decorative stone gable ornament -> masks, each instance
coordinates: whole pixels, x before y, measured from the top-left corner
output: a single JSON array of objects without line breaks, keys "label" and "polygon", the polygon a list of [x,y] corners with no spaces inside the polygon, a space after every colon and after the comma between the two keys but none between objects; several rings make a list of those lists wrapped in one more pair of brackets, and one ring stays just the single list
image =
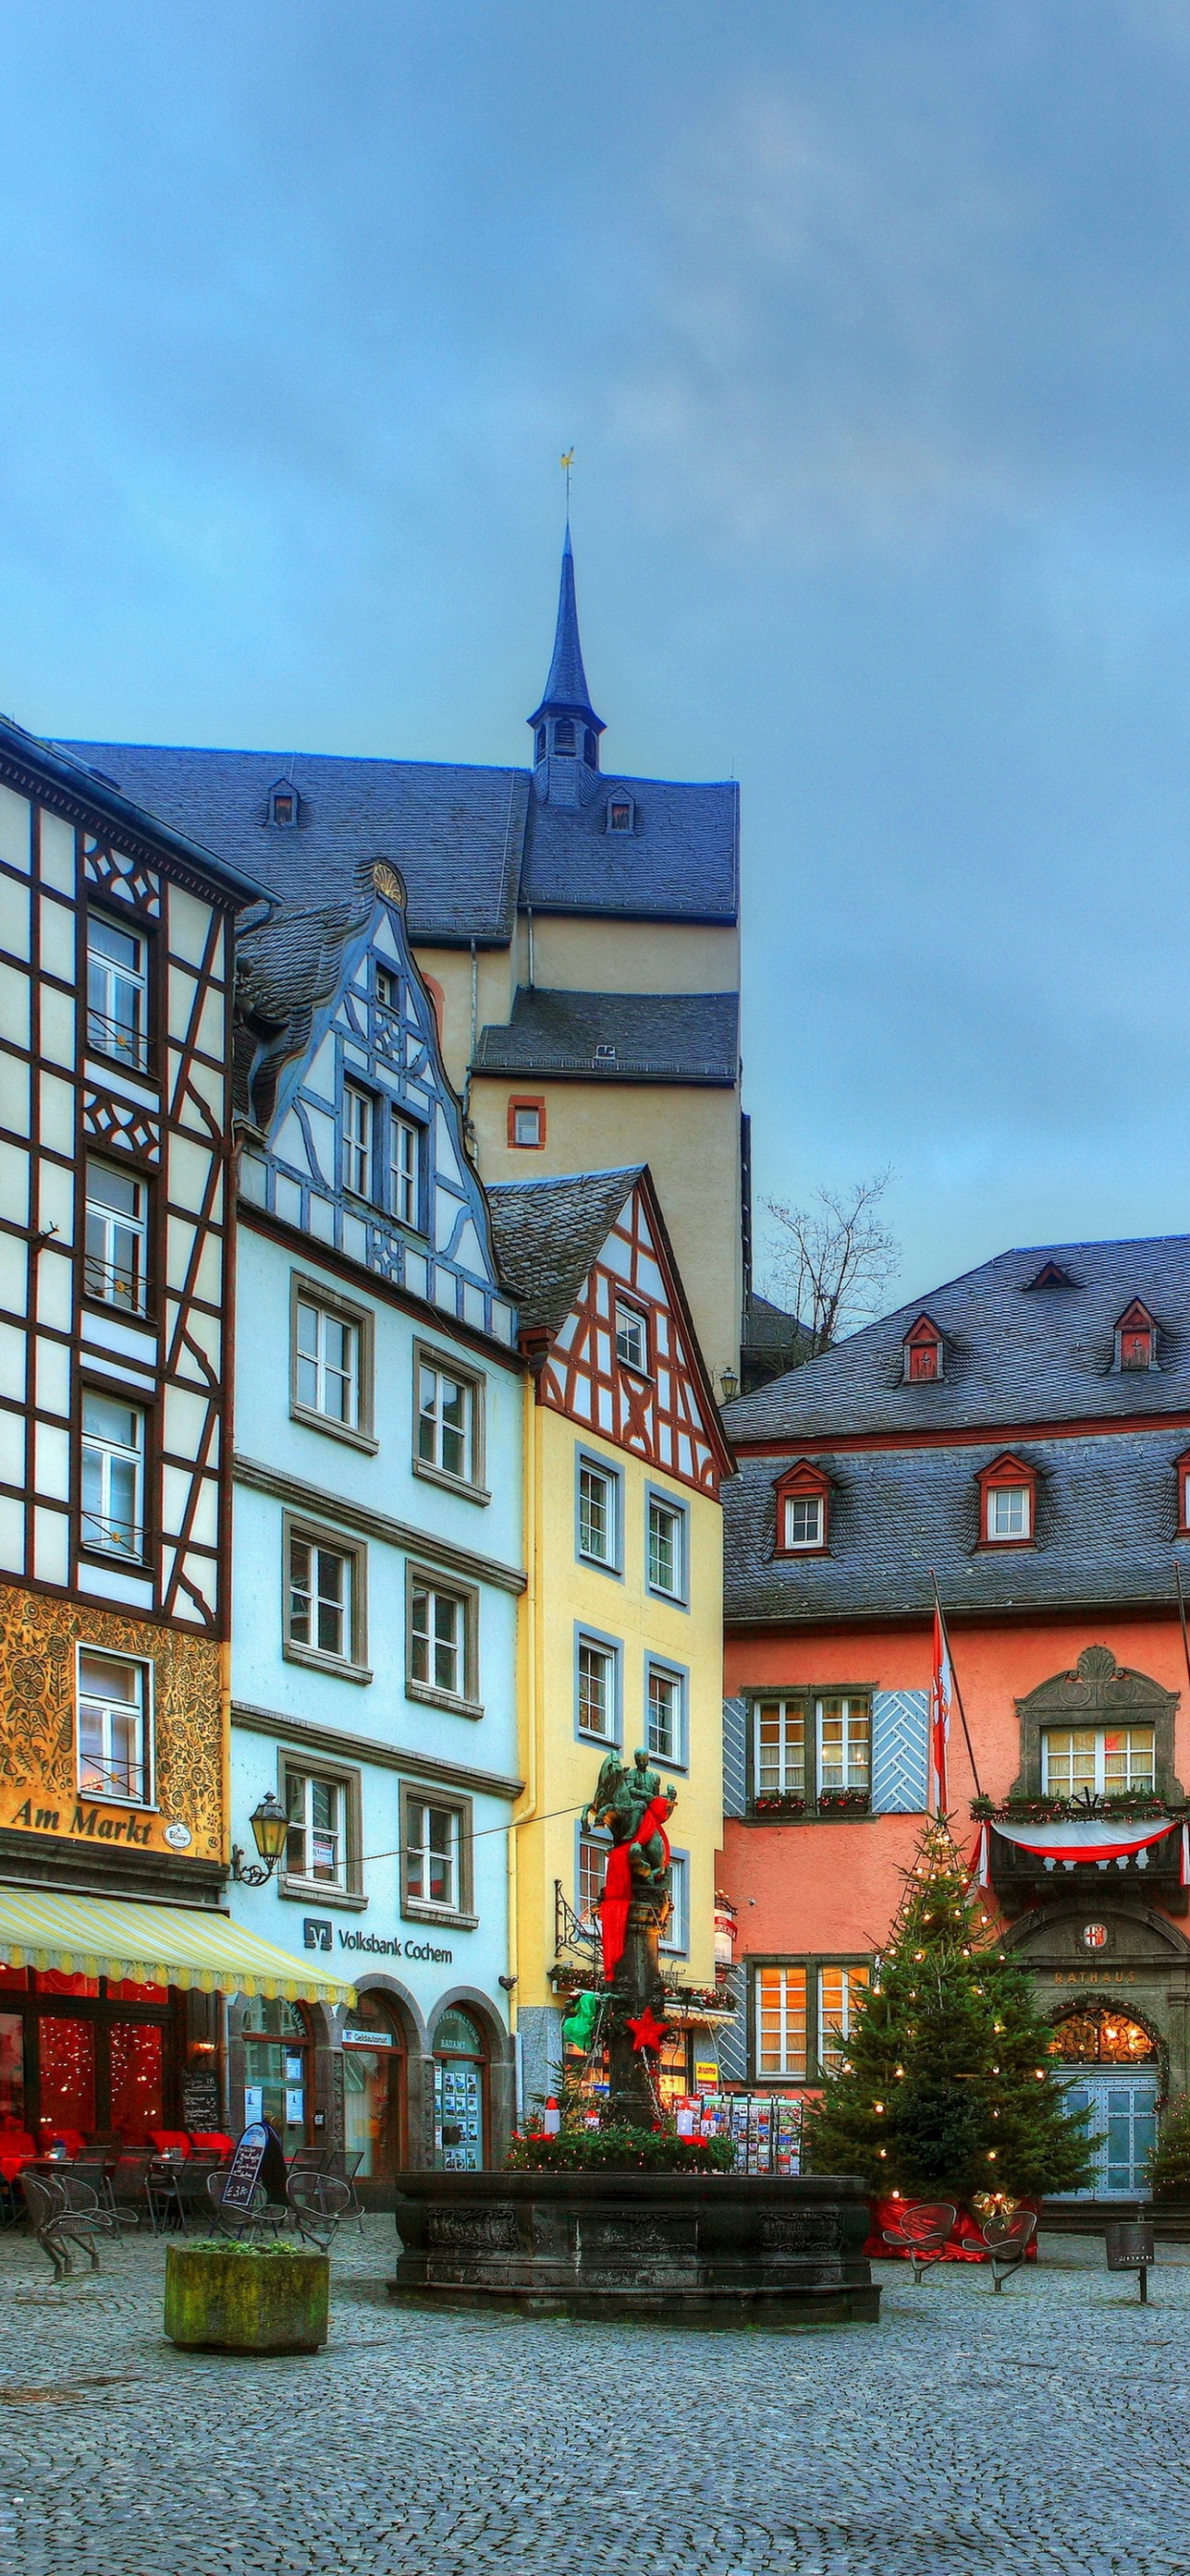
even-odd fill
[{"label": "decorative stone gable ornament", "polygon": [[406,892],[403,880],[394,866],[388,861],[376,860],[372,868],[372,882],[376,892],[399,909],[404,910],[406,905]]}]

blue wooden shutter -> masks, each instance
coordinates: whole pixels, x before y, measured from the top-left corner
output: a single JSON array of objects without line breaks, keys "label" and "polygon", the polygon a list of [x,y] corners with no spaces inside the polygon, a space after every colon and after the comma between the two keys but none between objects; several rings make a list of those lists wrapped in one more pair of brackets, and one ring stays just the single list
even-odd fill
[{"label": "blue wooden shutter", "polygon": [[875,1812],[925,1812],[927,1798],[927,1773],[929,1692],[925,1690],[874,1692],[872,1706],[872,1807]]},{"label": "blue wooden shutter", "polygon": [[725,1816],[742,1817],[747,1813],[747,1742],[748,1702],[740,1696],[723,1700],[723,1802]]}]

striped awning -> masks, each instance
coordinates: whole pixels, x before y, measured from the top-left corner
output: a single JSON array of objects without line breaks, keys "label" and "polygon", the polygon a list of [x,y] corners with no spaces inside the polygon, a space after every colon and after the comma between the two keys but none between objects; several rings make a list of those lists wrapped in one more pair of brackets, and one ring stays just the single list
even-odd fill
[{"label": "striped awning", "polygon": [[334,2006],[355,2002],[355,1986],[295,1959],[293,1955],[234,1924],[219,1912],[0,1886],[0,1960],[11,1966],[213,1992],[322,2002]]}]

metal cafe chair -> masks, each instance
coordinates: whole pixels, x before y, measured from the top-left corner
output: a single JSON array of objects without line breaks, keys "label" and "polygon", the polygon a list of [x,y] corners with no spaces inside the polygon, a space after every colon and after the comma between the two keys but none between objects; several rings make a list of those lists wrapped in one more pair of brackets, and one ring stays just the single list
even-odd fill
[{"label": "metal cafe chair", "polygon": [[957,2216],[956,2206],[947,2204],[909,2203],[902,2213],[900,2229],[882,2229],[883,2242],[908,2255],[913,2265],[914,2285],[919,2286],[926,2268],[942,2260]]},{"label": "metal cafe chair", "polygon": [[233,2238],[265,2232],[277,2233],[285,2213],[274,2208],[259,2181],[254,2188],[251,2207],[247,2209],[234,2205],[226,2206],[224,2197],[229,2177],[229,2168],[221,2167],[207,2176],[206,2189],[218,2232]]},{"label": "metal cafe chair", "polygon": [[297,2175],[291,2174],[287,2186],[287,2195],[299,2235],[323,2252],[328,2252],[342,2218],[351,2213],[354,2196],[349,2182],[333,2175],[301,2173]]},{"label": "metal cafe chair", "polygon": [[89,2254],[92,2271],[100,2269],[96,2237],[105,2234],[112,2236],[118,2232],[118,2219],[110,2212],[100,2208],[94,2188],[63,2174],[35,2173],[27,2169],[20,2179],[34,2236],[53,2264],[55,2283],[73,2271],[72,2247],[81,2246]]},{"label": "metal cafe chair", "polygon": [[981,2238],[988,2251],[994,2291],[1001,2293],[1005,2279],[1023,2265],[1028,2248],[1036,2232],[1037,2218],[1034,2212],[1018,2210],[1010,2215],[1002,2212],[994,2213],[981,2228]]}]

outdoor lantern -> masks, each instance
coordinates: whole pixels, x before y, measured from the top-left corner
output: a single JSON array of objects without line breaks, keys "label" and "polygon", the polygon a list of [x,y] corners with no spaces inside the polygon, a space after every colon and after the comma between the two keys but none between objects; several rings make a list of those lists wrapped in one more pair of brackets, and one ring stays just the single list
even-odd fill
[{"label": "outdoor lantern", "polygon": [[738,1392],[739,1382],[737,1374],[730,1368],[725,1368],[720,1375],[723,1404],[732,1404]]},{"label": "outdoor lantern", "polygon": [[267,1882],[284,1851],[289,1821],[285,1811],[272,1791],[268,1789],[252,1812],[249,1819],[256,1847],[265,1867],[244,1869],[242,1847],[234,1845],[232,1853],[232,1876],[239,1883],[259,1886]]}]

